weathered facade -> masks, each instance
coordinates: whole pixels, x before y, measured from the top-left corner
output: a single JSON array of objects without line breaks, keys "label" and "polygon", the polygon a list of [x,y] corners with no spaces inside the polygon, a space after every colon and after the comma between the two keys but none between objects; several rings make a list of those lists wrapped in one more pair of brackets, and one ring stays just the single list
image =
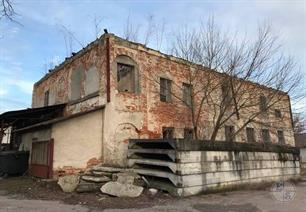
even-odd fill
[{"label": "weathered facade", "polygon": [[[34,85],[32,101],[32,107],[36,108],[58,104],[66,104],[63,117],[49,121],[38,129],[29,127],[22,132],[20,149],[30,150],[33,142],[48,140],[52,139],[54,143],[53,166],[54,175],[69,173],[81,170],[99,163],[116,166],[127,166],[127,160],[128,138],[160,138],[164,136],[170,136],[174,138],[182,138],[188,134],[193,134],[189,108],[178,99],[161,91],[161,85],[168,86],[172,85],[172,92],[179,97],[184,95],[179,87],[187,84],[186,71],[192,69],[204,69],[200,77],[205,79],[207,72],[213,73],[217,81],[220,74],[207,70],[200,66],[191,64],[181,59],[170,56],[148,48],[140,44],[129,42],[111,34],[105,34],[79,52],[68,58]],[[281,110],[281,117],[276,117],[273,112],[258,117],[261,121],[269,123],[263,126],[254,121],[247,126],[253,129],[254,142],[264,142],[264,135],[273,143],[278,143],[281,139],[283,144],[294,146],[294,141],[292,128],[289,95],[282,93],[282,100],[270,110]],[[204,139],[209,139],[213,118],[210,107],[206,106],[200,117],[201,121],[198,129]],[[264,94],[270,92],[271,89],[249,82],[245,82],[246,87],[250,92],[246,94],[251,101],[258,101],[257,97],[252,99],[252,93],[256,92]],[[229,125],[233,127],[243,125],[243,114],[251,111],[241,111],[242,118],[238,119],[233,118],[228,121]],[[247,133],[244,129],[234,139],[238,142],[247,142]],[[216,140],[226,140],[224,126],[218,133]],[[214,93],[215,99],[222,95],[221,88]],[[258,110],[257,106],[250,110]]]},{"label": "weathered facade", "polygon": [[249,143],[220,141],[216,142],[180,139],[173,140],[157,139],[131,139],[129,145],[128,158],[129,166],[134,168],[134,171],[146,177],[150,186],[167,191],[176,196],[188,196],[197,194],[202,192],[221,191],[252,184],[267,183],[292,179],[298,179],[300,175],[299,149],[293,147],[268,143],[264,144],[260,143]]},{"label": "weathered facade", "polygon": [[295,142],[296,148],[297,146],[300,150],[300,158],[301,168],[305,169],[306,167],[306,133],[302,133],[300,134],[295,134]]}]

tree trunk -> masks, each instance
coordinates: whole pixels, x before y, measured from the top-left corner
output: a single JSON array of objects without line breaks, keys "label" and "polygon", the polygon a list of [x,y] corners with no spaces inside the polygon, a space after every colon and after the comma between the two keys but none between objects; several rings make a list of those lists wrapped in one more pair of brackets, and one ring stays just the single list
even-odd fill
[{"label": "tree trunk", "polygon": [[210,139],[211,141],[215,141],[219,130],[218,128],[215,128],[212,134]]}]

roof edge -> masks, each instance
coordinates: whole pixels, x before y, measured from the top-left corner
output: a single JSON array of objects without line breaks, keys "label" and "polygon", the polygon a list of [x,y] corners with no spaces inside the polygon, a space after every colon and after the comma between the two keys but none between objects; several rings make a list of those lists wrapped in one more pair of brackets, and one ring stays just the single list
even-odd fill
[{"label": "roof edge", "polygon": [[[200,64],[186,60],[182,58],[174,56],[170,54],[167,54],[155,49],[149,47],[143,44],[136,42],[130,41],[126,39],[120,37],[112,33],[105,33],[101,35],[101,36],[90,43],[85,47],[69,57],[68,57],[60,64],[54,68],[50,70],[47,74],[38,81],[34,83],[34,87],[38,85],[42,82],[47,79],[66,65],[72,62],[83,55],[96,45],[101,41],[108,37],[112,37],[118,40],[143,48],[143,50],[151,51],[156,53],[163,57],[167,58],[173,61],[178,62],[182,64],[191,66],[196,67],[203,70],[212,72],[218,74],[222,76],[227,75],[227,74],[216,71],[218,70],[211,69],[201,64]],[[287,92],[280,90],[249,80],[241,79],[242,78],[237,78],[237,79],[245,81],[262,88],[280,92],[284,95],[285,95],[289,96]],[[137,49],[140,50],[141,52],[141,49]]]}]

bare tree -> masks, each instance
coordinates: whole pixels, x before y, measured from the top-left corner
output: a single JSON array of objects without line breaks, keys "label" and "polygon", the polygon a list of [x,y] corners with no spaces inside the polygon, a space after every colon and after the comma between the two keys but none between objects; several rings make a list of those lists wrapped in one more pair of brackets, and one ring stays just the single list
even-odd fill
[{"label": "bare tree", "polygon": [[139,25],[135,25],[131,20],[130,17],[130,13],[127,18],[126,25],[125,23],[123,35],[125,39],[130,41],[137,42],[138,40],[140,26]]},{"label": "bare tree", "polygon": [[294,133],[298,134],[302,133],[306,131],[306,118],[300,113],[294,113],[293,116],[293,125]]},{"label": "bare tree", "polygon": [[[186,28],[177,34],[173,46],[173,54],[188,61],[191,61],[190,65],[193,67],[186,71],[185,76],[192,88],[190,95],[191,102],[186,105],[189,107],[192,125],[196,139],[202,138],[204,135],[214,141],[218,133],[226,124],[230,124],[234,125],[236,129],[231,135],[233,137],[250,124],[271,125],[270,120],[263,118],[274,112],[274,108],[283,111],[288,111],[289,105],[284,103],[288,102],[288,94],[293,93],[300,83],[302,77],[300,73],[295,71],[295,64],[292,58],[283,56],[280,52],[280,47],[277,42],[277,38],[273,36],[269,25],[263,25],[259,27],[255,41],[247,40],[245,37],[239,40],[235,34],[231,36],[227,33],[223,33],[216,25],[212,17],[206,24],[202,24],[200,28],[191,30]],[[185,100],[172,93],[176,98],[185,103]],[[184,88],[180,85],[175,85],[183,90]],[[208,132],[204,132],[207,128],[212,129]],[[193,65],[194,62],[202,66]]]},{"label": "bare tree", "polygon": [[166,24],[165,20],[163,19],[160,23],[156,25],[154,31],[155,29],[156,45],[156,49],[159,50],[162,48],[163,42],[164,40],[164,36]]},{"label": "bare tree", "polygon": [[147,18],[147,24],[146,29],[144,35],[144,40],[143,44],[146,45],[148,45],[154,33],[154,17],[151,13]]},{"label": "bare tree", "polygon": [[10,0],[1,0],[1,11],[0,20],[4,17],[8,18],[10,20],[15,22],[14,18],[17,14],[14,9],[13,6],[12,1]]},{"label": "bare tree", "polygon": [[65,43],[66,51],[66,55],[69,56],[70,56],[73,51],[73,43],[75,42],[82,48],[86,47],[84,45],[75,35],[68,27],[62,24],[59,24],[59,29],[60,31],[63,35]]},{"label": "bare tree", "polygon": [[104,19],[96,16],[98,15],[94,15],[93,21],[95,32],[95,38],[97,39],[100,35],[102,29],[101,24],[103,20]]},{"label": "bare tree", "polygon": [[141,25],[136,23],[132,21],[130,15],[127,18],[127,20],[124,26],[124,28],[123,37],[127,40],[135,42],[139,42],[147,46],[150,42],[153,45],[155,49],[159,50],[161,49],[164,42],[164,38],[166,26],[166,24],[165,20],[157,21],[154,16],[155,15],[149,14],[145,20],[145,24]]}]

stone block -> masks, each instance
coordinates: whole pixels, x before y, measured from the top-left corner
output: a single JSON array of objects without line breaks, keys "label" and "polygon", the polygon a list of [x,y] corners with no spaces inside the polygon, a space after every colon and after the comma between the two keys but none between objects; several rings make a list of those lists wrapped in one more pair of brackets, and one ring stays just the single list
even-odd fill
[{"label": "stone block", "polygon": [[101,187],[101,192],[112,196],[123,197],[136,197],[140,196],[143,190],[143,187],[132,185],[134,184],[124,184],[117,182],[109,182],[107,183]]},{"label": "stone block", "polygon": [[77,186],[76,191],[80,193],[85,192],[94,192],[99,191],[101,187],[104,184],[102,183],[89,183],[83,182],[81,183]]},{"label": "stone block", "polygon": [[66,176],[60,177],[59,176],[58,183],[63,191],[69,193],[74,191],[77,187],[79,183],[79,175],[68,175]]},{"label": "stone block", "polygon": [[111,178],[110,178],[106,176],[95,176],[87,175],[83,175],[81,178],[81,179],[86,181],[100,183],[104,182],[108,182],[111,181]]},{"label": "stone block", "polygon": [[135,179],[139,179],[140,177],[137,173],[131,172],[125,172],[116,174],[117,176],[117,182],[124,184],[133,184],[135,180]]},{"label": "stone block", "polygon": [[91,174],[97,176],[106,176],[111,178],[113,174],[114,173],[109,172],[97,171],[91,171]]},{"label": "stone block", "polygon": [[107,172],[112,173],[116,173],[121,172],[125,170],[124,168],[113,167],[99,166],[95,166],[97,167],[93,167],[92,170],[94,171]]}]

